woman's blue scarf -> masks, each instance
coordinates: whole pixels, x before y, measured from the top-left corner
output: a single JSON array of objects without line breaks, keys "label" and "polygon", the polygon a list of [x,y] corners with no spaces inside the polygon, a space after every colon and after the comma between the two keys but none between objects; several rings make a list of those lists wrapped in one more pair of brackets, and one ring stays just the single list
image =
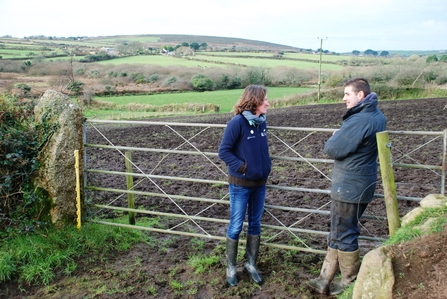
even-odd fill
[{"label": "woman's blue scarf", "polygon": [[246,110],[242,112],[242,115],[246,118],[250,125],[254,126],[256,125],[260,125],[266,121],[266,115],[264,114],[262,114],[259,116],[254,115],[251,111],[247,110]]}]

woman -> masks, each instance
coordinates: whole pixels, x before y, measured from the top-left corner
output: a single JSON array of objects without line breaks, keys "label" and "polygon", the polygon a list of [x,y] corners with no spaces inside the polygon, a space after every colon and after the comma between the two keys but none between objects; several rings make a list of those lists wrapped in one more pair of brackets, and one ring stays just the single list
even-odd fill
[{"label": "woman", "polygon": [[246,253],[247,261],[244,265],[244,269],[248,272],[254,282],[260,284],[262,280],[256,268],[256,262],[259,250],[261,226],[260,222],[263,212],[266,193],[266,182],[271,169],[271,160],[269,155],[266,122],[266,112],[269,105],[267,98],[267,90],[264,86],[250,85],[245,89],[234,110],[235,115],[227,125],[218,152],[218,156],[228,167],[228,176],[230,200],[230,221],[226,236],[226,247],[227,267],[226,274],[227,283],[231,286],[236,286],[238,282],[236,264],[239,236],[241,232],[246,213],[248,218]]}]

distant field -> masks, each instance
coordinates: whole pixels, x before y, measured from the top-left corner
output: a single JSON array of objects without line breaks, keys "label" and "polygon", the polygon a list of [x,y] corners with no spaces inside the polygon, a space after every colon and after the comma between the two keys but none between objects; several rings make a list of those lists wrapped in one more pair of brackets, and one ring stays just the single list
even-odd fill
[{"label": "distant field", "polygon": [[0,56],[2,56],[2,59],[20,58],[27,59],[31,59],[35,56],[43,55],[44,52],[46,56],[53,55],[64,54],[62,50],[57,49],[52,51],[48,50],[36,49],[35,47],[31,47],[28,49],[19,49],[21,50],[16,49],[6,48],[0,49]]},{"label": "distant field", "polygon": [[[283,57],[285,58],[306,59],[315,60],[319,60],[320,55],[318,54],[295,53],[294,53],[284,53]],[[322,61],[335,62],[343,60],[348,60],[352,59],[352,56],[340,55],[328,55],[322,54]]]},{"label": "distant field", "polygon": [[[286,66],[304,69],[312,69],[319,68],[319,63],[313,62],[287,60],[247,58],[229,57],[201,55],[199,51],[197,54],[189,58],[187,57],[183,58],[183,59],[159,55],[135,56],[130,57],[118,58],[112,60],[97,62],[100,64],[112,64],[116,65],[127,64],[151,64],[163,66],[171,66],[175,65],[189,67],[226,67],[229,65],[237,65],[259,67],[274,68],[272,67]],[[327,70],[341,70],[343,66],[334,64],[322,64],[322,69]]]},{"label": "distant field", "polygon": [[[94,99],[113,103],[117,105],[124,105],[132,103],[137,103],[147,105],[159,106],[173,104],[183,104],[190,103],[219,105],[222,113],[230,112],[234,105],[240,97],[242,95],[243,89],[239,89],[237,90],[214,91],[210,92],[190,92],[170,94],[141,95],[133,96],[105,97],[95,97]],[[313,89],[309,88],[294,88],[268,87],[268,99],[270,100],[281,99],[296,94],[304,93]]]},{"label": "distant field", "polygon": [[[220,56],[210,57],[205,55],[201,55],[199,51],[198,53],[191,58],[194,59],[202,59],[208,62],[217,61],[223,63],[242,65],[257,67],[263,67],[270,68],[284,66],[293,67],[303,69],[310,69],[319,68],[319,62],[296,61],[292,60],[268,59],[245,58],[233,57],[226,57]],[[341,65],[331,64],[322,64],[322,69],[327,70],[340,70],[343,68]]]},{"label": "distant field", "polygon": [[215,66],[225,67],[225,65],[206,62],[201,62],[179,58],[161,55],[147,55],[143,56],[135,56],[120,58],[118,58],[111,60],[96,62],[103,65],[112,64],[117,65],[128,64],[132,64],[159,65],[164,67],[173,66],[196,67],[217,67]]},{"label": "distant field", "polygon": [[108,43],[113,44],[122,43],[123,41],[140,42],[142,43],[147,42],[157,42],[159,39],[159,37],[149,36],[117,36],[115,37],[99,38],[89,39],[90,41],[94,41],[100,43]]},{"label": "distant field", "polygon": [[[230,57],[237,56],[263,57],[269,57],[273,58],[274,53],[268,53],[262,52],[258,53],[250,52],[197,52],[197,55],[216,56],[226,56]],[[320,56],[319,54],[297,53],[285,53],[281,56],[284,58],[299,59],[315,60],[319,60]],[[335,62],[343,60],[347,60],[352,58],[352,56],[340,55],[328,55],[322,54],[322,61]]]}]

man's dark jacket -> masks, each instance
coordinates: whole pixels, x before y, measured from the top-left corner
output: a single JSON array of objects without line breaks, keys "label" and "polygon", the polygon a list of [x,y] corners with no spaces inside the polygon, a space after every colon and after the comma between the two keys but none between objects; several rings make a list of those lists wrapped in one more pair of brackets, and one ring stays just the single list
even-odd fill
[{"label": "man's dark jacket", "polygon": [[378,101],[376,93],[371,93],[362,101],[347,111],[343,118],[343,122],[340,128],[326,143],[324,149],[325,153],[330,157],[335,160],[332,175],[331,197],[335,200],[351,203],[368,203],[372,201],[376,186],[377,176],[377,159],[378,153],[377,148],[376,133],[386,130],[386,118],[378,108]]}]

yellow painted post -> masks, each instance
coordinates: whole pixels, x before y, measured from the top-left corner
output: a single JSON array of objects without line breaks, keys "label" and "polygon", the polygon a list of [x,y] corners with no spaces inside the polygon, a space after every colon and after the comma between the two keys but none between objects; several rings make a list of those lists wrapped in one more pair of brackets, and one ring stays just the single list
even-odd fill
[{"label": "yellow painted post", "polygon": [[75,163],[76,183],[76,207],[77,221],[77,225],[78,231],[81,227],[81,204],[80,189],[81,191],[80,184],[80,179],[79,160],[79,150],[75,150],[74,152],[75,158]]},{"label": "yellow painted post", "polygon": [[376,134],[379,158],[380,168],[383,186],[389,228],[390,236],[391,238],[400,226],[400,222],[394,177],[393,168],[391,162],[391,146],[389,140],[388,132],[384,131]]},{"label": "yellow painted post", "polygon": [[[126,152],[125,154],[125,158],[126,172],[131,173],[133,172],[132,167],[132,157],[131,152]],[[131,175],[126,175],[127,189],[129,190],[133,190],[133,176]],[[134,209],[134,194],[128,193],[128,208],[130,208]],[[135,225],[136,222],[135,217],[135,212],[128,212],[129,218],[129,224],[134,225]]]}]

